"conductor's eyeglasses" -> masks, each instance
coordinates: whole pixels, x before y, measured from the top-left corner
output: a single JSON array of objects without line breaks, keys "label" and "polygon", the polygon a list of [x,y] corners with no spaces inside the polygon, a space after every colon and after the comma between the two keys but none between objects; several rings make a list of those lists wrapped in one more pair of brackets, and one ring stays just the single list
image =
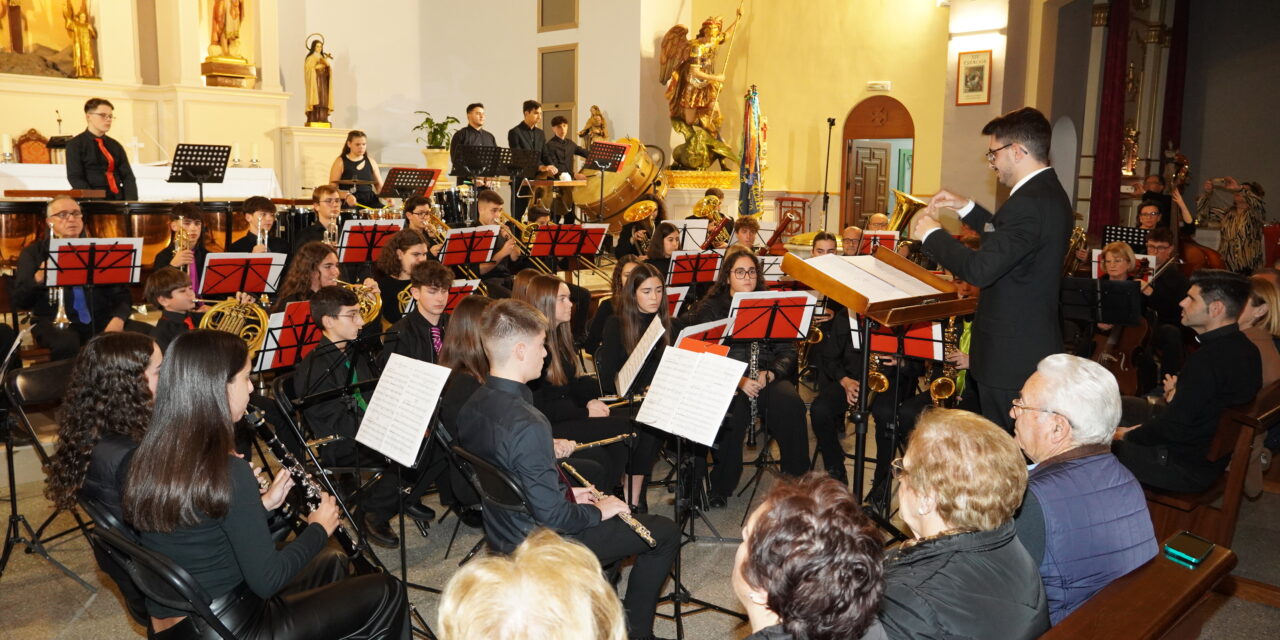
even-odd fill
[{"label": "conductor's eyeglasses", "polygon": [[757,270],[754,268],[747,269],[741,268],[736,268],[731,272],[736,278],[741,279],[754,278],[757,274]]},{"label": "conductor's eyeglasses", "polygon": [[990,150],[985,154],[986,159],[989,163],[994,162],[995,158],[999,152],[1007,148],[1011,147],[1014,143],[1009,143],[1005,145],[996,149]]}]

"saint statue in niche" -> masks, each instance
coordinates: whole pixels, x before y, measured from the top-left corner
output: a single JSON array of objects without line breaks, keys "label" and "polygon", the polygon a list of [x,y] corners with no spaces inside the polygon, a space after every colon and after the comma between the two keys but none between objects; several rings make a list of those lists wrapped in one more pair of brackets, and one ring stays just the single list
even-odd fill
[{"label": "saint statue in niche", "polygon": [[586,123],[583,129],[578,132],[578,136],[584,140],[583,147],[589,147],[594,140],[610,141],[607,124],[598,105],[592,105],[590,109],[591,114]]},{"label": "saint statue in niche", "polygon": [[324,51],[324,37],[319,34],[310,34],[307,40],[308,55],[304,58],[304,75],[306,90],[307,126],[330,127],[328,119],[333,109],[331,86],[331,67],[328,61],[332,56]]},{"label": "saint statue in niche", "polygon": [[[687,40],[688,28],[682,25],[675,25],[663,36],[659,58],[660,70],[659,81],[666,85],[665,95],[668,102],[673,129],[685,136],[687,145],[699,140],[699,147],[708,148],[708,140],[720,141],[720,127],[723,117],[717,103],[725,80],[724,72],[715,73],[715,60],[720,47],[728,41],[741,20],[742,11],[738,8],[734,22],[725,29],[721,17],[711,17],[704,20],[696,37]],[[724,158],[713,152],[709,155],[695,154],[698,162],[707,162],[702,166],[685,166],[677,159],[677,169],[705,170],[718,159],[723,166]],[[727,67],[728,54],[724,63]]]},{"label": "saint statue in niche", "polygon": [[67,0],[63,13],[65,28],[71,37],[72,59],[75,78],[98,78],[97,65],[95,53],[96,29],[85,5],[86,0],[82,0],[79,10],[73,8],[71,0]]},{"label": "saint statue in niche", "polygon": [[208,51],[209,57],[223,57],[247,60],[240,52],[240,41],[239,34],[244,14],[243,0],[213,0],[211,26],[211,39]]}]

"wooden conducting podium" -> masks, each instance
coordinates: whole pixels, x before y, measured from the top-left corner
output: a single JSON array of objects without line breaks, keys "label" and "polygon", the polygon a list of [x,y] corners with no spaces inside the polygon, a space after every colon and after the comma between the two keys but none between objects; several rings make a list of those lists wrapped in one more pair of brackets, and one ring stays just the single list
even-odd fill
[{"label": "wooden conducting podium", "polygon": [[871,318],[881,325],[891,327],[970,314],[976,309],[977,299],[960,299],[953,283],[938,276],[884,247],[879,247],[872,255],[844,256],[831,254],[805,260],[791,253],[785,254],[782,264],[783,272],[817,291],[842,304],[851,311]]},{"label": "wooden conducting podium", "polygon": [[[872,345],[871,334],[877,324],[894,329],[898,344],[909,325],[973,313],[977,299],[960,299],[954,284],[909,261],[893,251],[881,246],[873,254],[856,256],[825,255],[804,260],[789,252],[783,257],[782,270],[786,274],[848,308],[851,319],[856,319],[860,345]],[[866,441],[869,411],[867,401],[868,393],[860,393],[853,417],[856,429],[852,492],[862,500],[866,456]],[[882,529],[898,540],[906,537],[889,522],[889,518],[869,505],[863,509]],[[868,373],[872,349],[863,347],[860,389],[868,389]],[[894,355],[903,355],[900,346]]]}]

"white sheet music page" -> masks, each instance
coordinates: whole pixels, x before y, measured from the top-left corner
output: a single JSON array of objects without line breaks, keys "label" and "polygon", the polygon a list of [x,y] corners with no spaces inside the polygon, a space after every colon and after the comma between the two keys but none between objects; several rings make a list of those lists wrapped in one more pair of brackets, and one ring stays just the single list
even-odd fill
[{"label": "white sheet music page", "polygon": [[377,390],[369,404],[356,436],[356,441],[377,451],[406,467],[413,467],[439,400],[451,370],[445,367],[393,353],[379,378]]},{"label": "white sheet music page", "polygon": [[870,255],[846,257],[845,259],[879,279],[904,292],[909,296],[918,296],[935,295],[941,292],[937,289]]},{"label": "white sheet music page", "polygon": [[619,371],[615,380],[617,395],[626,397],[635,378],[642,368],[654,346],[665,332],[665,328],[661,322],[659,317],[656,313],[650,324],[640,338],[626,361]]},{"label": "white sheet music page", "polygon": [[635,419],[661,430],[707,446],[712,446],[747,363],[708,353],[701,354],[674,347],[666,346],[658,370]]},{"label": "white sheet music page", "polygon": [[807,259],[805,262],[864,296],[872,303],[889,301],[903,298],[940,293],[936,289],[877,260],[872,256],[860,256],[846,257],[832,254]]}]

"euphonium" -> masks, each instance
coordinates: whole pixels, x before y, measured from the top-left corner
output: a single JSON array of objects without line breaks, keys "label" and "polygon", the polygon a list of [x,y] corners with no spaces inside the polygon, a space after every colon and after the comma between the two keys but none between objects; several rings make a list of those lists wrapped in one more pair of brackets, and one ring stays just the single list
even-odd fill
[{"label": "euphonium", "polygon": [[337,284],[346,288],[356,294],[359,301],[358,306],[360,314],[365,324],[371,323],[379,316],[382,306],[382,299],[379,293],[370,287],[360,284],[355,284],[337,280]]},{"label": "euphonium", "polygon": [[647,232],[642,236],[633,240],[633,244],[642,256],[647,253],[653,226],[652,221],[657,212],[658,206],[654,200],[640,200],[629,206],[622,214],[624,225],[642,221],[649,221],[649,224],[643,230]]},{"label": "euphonium", "polygon": [[[725,216],[719,212],[719,208],[721,201],[719,197],[712,195],[708,195],[699,200],[692,209],[692,214],[696,217],[705,218],[709,223],[727,222]],[[722,224],[719,230],[714,236],[713,244],[728,244],[730,239],[726,224]]]},{"label": "euphonium", "polygon": [[256,352],[264,343],[269,320],[267,312],[260,305],[249,303],[240,303],[235,297],[220,301],[196,300],[200,303],[212,304],[211,308],[206,311],[199,324],[199,328],[221,331],[233,334],[245,342],[251,353]]},{"label": "euphonium", "polygon": [[927,202],[904,192],[894,189],[895,201],[895,206],[890,216],[888,230],[900,232],[910,230],[910,223],[918,211],[928,206]]},{"label": "euphonium", "polygon": [[[930,382],[929,393],[934,405],[941,407],[955,395],[957,389],[956,378],[956,367],[952,362],[944,359],[942,375]],[[956,317],[952,316],[943,332],[944,352],[944,357],[954,350],[958,348],[958,333],[956,327]]]}]

